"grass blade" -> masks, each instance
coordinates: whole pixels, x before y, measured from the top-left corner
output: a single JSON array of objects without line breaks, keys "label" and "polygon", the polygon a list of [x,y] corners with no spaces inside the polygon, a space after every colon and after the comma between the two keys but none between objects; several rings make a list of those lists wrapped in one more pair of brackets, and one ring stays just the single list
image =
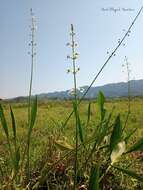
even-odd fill
[{"label": "grass blade", "polygon": [[29,181],[30,175],[30,142],[31,138],[32,130],[34,126],[37,114],[37,96],[36,96],[33,103],[31,110],[31,115],[29,116],[31,116],[29,124],[28,134],[27,139],[27,146],[25,150],[24,155],[22,160],[24,160],[26,149],[27,151],[27,156],[26,171],[27,178]]},{"label": "grass blade", "polygon": [[15,165],[15,169],[17,175],[17,172],[19,169],[20,155],[20,149],[19,146],[16,150],[15,155],[15,163],[14,161]]},{"label": "grass blade", "polygon": [[13,153],[11,146],[9,135],[9,132],[7,123],[4,113],[2,105],[0,103],[0,118],[2,126],[3,129],[6,136],[9,150],[12,163],[13,164],[14,164]]},{"label": "grass blade", "polygon": [[37,97],[36,95],[34,102],[32,106],[31,114],[31,118],[30,129],[32,130],[35,123],[37,112]]},{"label": "grass blade", "polygon": [[114,107],[111,112],[109,114],[106,120],[102,123],[101,124],[100,128],[99,133],[97,136],[97,145],[99,146],[101,142],[102,144],[103,139],[104,141],[105,136],[108,136],[109,134],[109,130],[110,124],[109,126],[111,118],[113,113]]},{"label": "grass blade", "polygon": [[119,142],[121,140],[122,130],[120,118],[120,115],[118,115],[115,120],[114,127],[111,135],[110,142],[110,150],[112,153],[113,150]]},{"label": "grass blade", "polygon": [[106,110],[104,108],[105,99],[104,95],[100,90],[97,98],[97,102],[99,107],[101,117],[100,115],[101,119],[102,122],[105,116]]},{"label": "grass blade", "polygon": [[8,127],[5,117],[2,105],[0,103],[0,117],[2,126],[4,131],[7,138],[8,140],[9,138],[9,134]]},{"label": "grass blade", "polygon": [[91,114],[91,102],[89,102],[88,107],[88,112],[87,115],[88,113],[86,128],[88,125],[90,120]]},{"label": "grass blade", "polygon": [[77,108],[77,106],[75,102],[73,102],[73,106],[74,110],[77,123],[76,123],[78,130],[80,140],[83,144],[83,141],[84,143],[83,132],[80,119],[79,114]]},{"label": "grass blade", "polygon": [[126,153],[129,153],[135,151],[142,151],[143,149],[143,138],[142,138],[132,146]]},{"label": "grass blade", "polygon": [[83,133],[83,129],[82,128],[80,118],[78,114],[77,126],[78,124],[79,135],[81,143],[84,143]]},{"label": "grass blade", "polygon": [[15,118],[11,105],[10,107],[10,111],[12,123],[13,137],[14,137],[15,151],[16,149],[17,135],[16,134],[16,125]]},{"label": "grass blade", "polygon": [[99,190],[99,166],[96,166],[91,168],[91,172],[89,182],[89,189],[92,190]]},{"label": "grass blade", "polygon": [[29,130],[29,135],[31,135],[33,127],[34,126],[37,114],[37,96],[36,96],[32,106],[31,113],[30,123]]}]

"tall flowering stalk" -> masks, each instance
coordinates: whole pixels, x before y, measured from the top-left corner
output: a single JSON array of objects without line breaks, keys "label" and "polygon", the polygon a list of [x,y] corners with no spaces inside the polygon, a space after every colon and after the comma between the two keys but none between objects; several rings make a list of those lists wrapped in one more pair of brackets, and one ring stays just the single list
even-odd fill
[{"label": "tall flowering stalk", "polygon": [[74,171],[74,190],[76,190],[77,178],[78,161],[78,125],[79,121],[78,106],[77,89],[77,80],[76,76],[79,70],[80,70],[78,66],[77,68],[76,61],[78,57],[78,52],[77,54],[76,49],[77,43],[75,41],[75,36],[74,27],[72,23],[71,26],[70,32],[71,42],[66,44],[71,47],[71,56],[69,55],[66,57],[72,60],[72,69],[68,69],[67,71],[68,73],[72,73],[73,75],[73,85],[74,83],[73,92],[74,97],[73,101],[73,105],[75,116],[75,142],[76,140],[75,145],[75,154]]},{"label": "tall flowering stalk", "polygon": [[[31,55],[31,69],[30,82],[29,89],[28,106],[28,124],[29,130],[28,128],[27,144],[27,149],[26,147],[27,155],[27,161],[26,170],[28,181],[30,177],[30,144],[32,128],[31,129],[32,111],[32,107],[31,103],[32,95],[33,76],[34,65],[36,52],[35,51],[35,45],[36,47],[35,38],[36,24],[36,20],[33,12],[31,8],[30,12],[31,14],[31,27],[30,25],[31,32],[30,37],[31,35],[31,40],[29,44],[29,45],[31,48],[31,52],[28,53]],[[37,110],[37,109],[38,108],[34,109]]]},{"label": "tall flowering stalk", "polygon": [[123,69],[125,67],[127,75],[127,79],[128,91],[128,111],[127,116],[125,122],[124,128],[123,128],[124,130],[126,126],[129,118],[129,116],[131,112],[131,91],[130,76],[131,73],[130,64],[127,57],[125,55],[125,60],[124,58],[125,64],[122,65]]},{"label": "tall flowering stalk", "polygon": [[33,12],[31,8],[30,10],[31,18],[31,27],[30,25],[31,33],[30,35],[31,39],[29,45],[31,48],[31,52],[29,52],[27,53],[31,55],[31,70],[30,79],[29,90],[28,105],[28,123],[29,123],[31,116],[30,117],[31,107],[31,100],[32,92],[33,78],[33,74],[34,64],[36,52],[35,51],[35,45],[36,47],[35,38],[36,24],[36,20]]}]

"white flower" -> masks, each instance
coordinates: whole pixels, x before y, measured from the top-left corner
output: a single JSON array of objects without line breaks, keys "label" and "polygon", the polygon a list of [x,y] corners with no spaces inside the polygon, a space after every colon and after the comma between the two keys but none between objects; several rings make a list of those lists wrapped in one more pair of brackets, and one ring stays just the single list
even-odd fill
[{"label": "white flower", "polygon": [[125,152],[126,146],[125,141],[120,142],[118,143],[116,148],[112,151],[111,156],[111,165],[112,165],[116,162],[117,162],[121,155]]},{"label": "white flower", "polygon": [[81,87],[78,89],[80,93],[82,93],[86,90],[85,89]]}]

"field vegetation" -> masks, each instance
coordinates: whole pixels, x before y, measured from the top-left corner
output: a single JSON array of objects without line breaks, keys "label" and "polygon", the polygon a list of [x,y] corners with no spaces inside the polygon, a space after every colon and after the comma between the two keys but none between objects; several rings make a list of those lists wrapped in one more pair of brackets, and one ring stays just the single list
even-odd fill
[{"label": "field vegetation", "polygon": [[[30,154],[30,168],[31,184],[35,185],[40,178],[41,172],[46,172],[46,177],[38,188],[49,185],[49,189],[72,189],[73,183],[73,170],[74,152],[73,154],[75,138],[74,140],[74,130],[75,124],[74,115],[64,129],[63,127],[64,122],[68,115],[68,113],[72,111],[72,101],[52,101],[40,102],[38,104],[38,111],[35,125],[32,132]],[[78,153],[79,155],[79,168],[86,167],[85,171],[80,171],[78,182],[78,188],[84,189],[88,188],[88,183],[90,175],[90,168],[100,162],[100,168],[104,174],[106,170],[107,165],[111,161],[107,152],[103,149],[100,153],[95,150],[90,159],[87,166],[86,165],[85,161],[91,153],[96,137],[95,131],[96,131],[101,119],[98,102],[97,98],[94,100],[90,101],[90,116],[89,113],[89,101],[83,101],[79,110],[81,123],[83,130],[83,138],[86,147],[82,146]],[[143,102],[142,98],[133,98],[131,101],[131,112],[127,126],[124,132],[124,138],[128,136],[131,132],[135,132],[129,140],[128,144],[126,148],[127,150],[143,136],[143,131],[142,126],[143,120],[142,116],[143,112],[142,108],[143,106]],[[138,182],[134,177],[130,177],[114,168],[111,168],[105,175],[102,180],[102,189],[109,189],[112,187],[114,189],[143,189],[142,183]],[[1,189],[5,183],[5,189],[10,189],[12,184],[12,175],[13,169],[11,165],[10,155],[8,145],[3,131],[0,136],[0,152],[1,158],[0,162],[1,170],[1,178]],[[26,103],[13,103],[12,106],[14,115],[15,115],[17,127],[17,145],[22,153],[27,137],[27,110],[28,108]],[[111,126],[113,125],[118,114],[120,114],[120,118],[123,126],[126,119],[128,108],[128,99],[119,99],[113,100],[107,100],[104,107],[109,113],[113,112],[111,119]],[[138,174],[142,174],[143,168],[143,155],[141,151],[137,151],[137,152],[121,156],[118,166],[122,168],[129,168],[135,170]],[[3,105],[6,119],[9,127],[10,140],[13,144],[13,132],[11,122],[9,103],[4,103]],[[22,173],[17,175],[22,175],[21,178],[23,185],[26,183],[26,174]],[[101,147],[105,145],[107,139],[105,134]],[[89,138],[91,142],[87,142]],[[2,125],[1,130],[2,132]]]},{"label": "field vegetation", "polygon": [[143,120],[143,102],[142,98],[131,98],[130,90],[129,71],[128,74],[128,97],[123,99],[114,99],[106,100],[103,92],[99,91],[98,97],[93,100],[84,100],[85,96],[111,58],[116,55],[118,48],[120,48],[126,37],[130,35],[131,30],[143,8],[142,7],[126,32],[121,40],[119,40],[118,44],[109,56],[81,98],[78,97],[77,74],[80,70],[77,64],[77,60],[79,55],[76,51],[77,45],[75,38],[74,26],[71,23],[70,38],[70,43],[66,44],[71,48],[71,55],[66,56],[72,63],[71,68],[68,68],[67,72],[73,75],[73,80],[72,99],[65,101],[60,100],[43,102],[38,100],[37,96],[33,97],[32,94],[33,70],[34,66],[35,48],[34,34],[35,30],[35,19],[31,10],[32,21],[31,32],[31,71],[28,101],[25,103],[8,103],[1,101],[0,108],[0,127],[1,131],[0,136],[0,189],[5,190],[41,190],[45,189],[52,190],[112,190],[138,190],[143,189],[143,130],[142,126]]}]

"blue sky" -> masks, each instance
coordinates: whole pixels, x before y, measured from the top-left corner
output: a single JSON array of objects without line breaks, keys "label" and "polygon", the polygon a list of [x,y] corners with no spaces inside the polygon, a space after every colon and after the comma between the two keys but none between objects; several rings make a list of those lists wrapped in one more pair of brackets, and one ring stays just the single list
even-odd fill
[{"label": "blue sky", "polygon": [[[77,50],[80,54],[77,64],[80,66],[80,71],[77,76],[78,86],[89,85],[93,78],[107,58],[107,51],[112,52],[113,48],[117,45],[118,39],[122,37],[124,33],[123,29],[127,29],[142,5],[142,0],[101,0],[99,1],[91,0],[25,0],[0,0],[0,16],[1,20],[0,39],[0,74],[1,78],[0,87],[0,98],[8,98],[18,96],[27,95],[28,93],[30,73],[30,57],[28,54],[29,48],[28,44],[30,40],[30,9],[32,7],[37,19],[36,41],[37,45],[36,52],[37,52],[34,70],[33,94],[35,94],[60,90],[71,89],[73,85],[72,79],[72,75],[66,73],[66,70],[71,66],[71,62],[65,58],[70,53],[70,49],[66,47],[66,43],[69,42],[69,34],[70,24],[73,23],[76,31],[76,39],[79,45]],[[132,34],[125,41],[125,46],[120,48],[116,55],[109,63],[94,85],[95,86],[113,82],[126,81],[126,75],[122,71],[122,65],[124,62],[124,57],[127,56],[129,61],[131,64],[131,79],[139,79],[143,78],[142,74],[143,68],[143,46],[142,42],[143,20],[143,11],[130,33]],[[114,12],[110,8],[120,9],[120,11]],[[127,11],[123,10],[123,8],[128,9],[128,8],[133,10]],[[103,8],[108,10],[104,11],[103,12]]]}]

